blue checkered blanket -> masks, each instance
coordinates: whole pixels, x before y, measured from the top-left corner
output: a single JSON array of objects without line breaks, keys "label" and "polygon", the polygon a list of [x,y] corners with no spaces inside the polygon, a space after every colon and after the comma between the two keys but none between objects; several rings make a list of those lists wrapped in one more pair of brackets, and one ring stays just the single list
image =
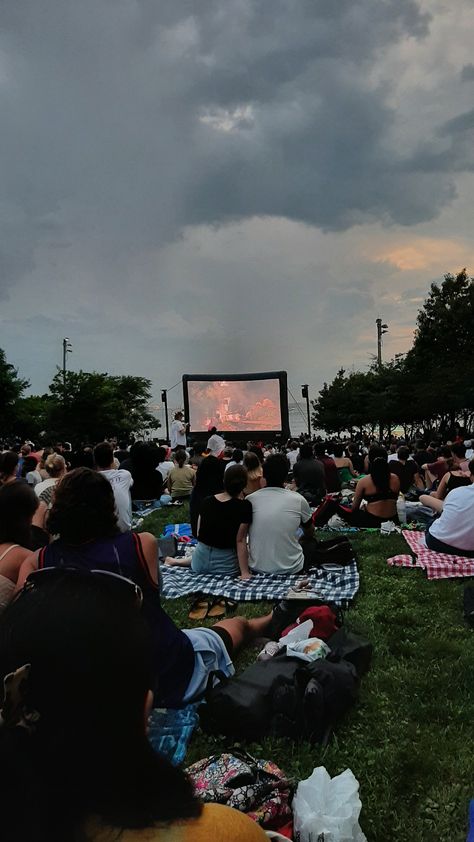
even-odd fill
[{"label": "blue checkered blanket", "polygon": [[333,602],[340,606],[345,606],[357,593],[359,586],[359,574],[355,561],[336,571],[328,571],[316,569],[291,575],[255,573],[250,580],[242,581],[236,578],[194,573],[186,568],[162,566],[162,596],[167,599],[175,599],[197,593],[201,593],[224,597],[237,601],[279,600],[285,597],[290,589],[303,579],[308,579],[311,587],[321,600]]}]

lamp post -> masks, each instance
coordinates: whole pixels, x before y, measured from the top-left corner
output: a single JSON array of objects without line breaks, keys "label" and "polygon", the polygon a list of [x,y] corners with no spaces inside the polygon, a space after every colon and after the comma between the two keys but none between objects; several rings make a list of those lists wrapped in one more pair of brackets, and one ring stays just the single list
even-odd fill
[{"label": "lamp post", "polygon": [[161,398],[163,405],[165,417],[166,434],[166,438],[169,443],[169,422],[168,413],[167,394],[167,390],[163,389],[161,392]]},{"label": "lamp post", "polygon": [[68,353],[72,353],[72,345],[68,337],[64,337],[62,341],[63,347],[63,364],[62,369],[63,379],[63,383],[64,389],[66,385],[67,355]]},{"label": "lamp post", "polygon": [[382,319],[380,317],[376,319],[377,333],[377,359],[379,370],[382,365],[382,336],[388,332],[388,324],[382,323]]},{"label": "lamp post", "polygon": [[302,392],[302,397],[306,399],[307,417],[308,431],[308,435],[311,439],[311,429],[310,408],[308,387],[308,383],[301,386]]}]

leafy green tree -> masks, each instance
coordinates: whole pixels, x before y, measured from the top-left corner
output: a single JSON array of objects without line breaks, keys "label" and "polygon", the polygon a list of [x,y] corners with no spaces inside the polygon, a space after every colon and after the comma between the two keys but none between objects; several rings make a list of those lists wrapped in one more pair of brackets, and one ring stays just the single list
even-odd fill
[{"label": "leafy green tree", "polygon": [[53,402],[52,397],[46,394],[41,396],[36,395],[19,398],[16,404],[16,411],[15,430],[19,437],[23,439],[32,439],[36,444],[41,442],[49,434],[50,416]]},{"label": "leafy green tree", "polygon": [[17,433],[16,427],[17,413],[17,403],[24,391],[30,385],[27,380],[19,377],[18,371],[12,364],[8,362],[4,351],[0,348],[0,433],[3,435],[11,435]]},{"label": "leafy green tree", "polygon": [[80,371],[78,372],[67,372],[65,384],[61,372],[57,373],[50,387],[52,403],[49,419],[51,432],[57,437],[72,439],[74,441],[98,441],[107,436],[125,436],[132,433],[142,433],[147,430],[158,427],[159,423],[147,409],[151,399],[151,382],[143,377],[120,376],[112,376],[105,373]]}]

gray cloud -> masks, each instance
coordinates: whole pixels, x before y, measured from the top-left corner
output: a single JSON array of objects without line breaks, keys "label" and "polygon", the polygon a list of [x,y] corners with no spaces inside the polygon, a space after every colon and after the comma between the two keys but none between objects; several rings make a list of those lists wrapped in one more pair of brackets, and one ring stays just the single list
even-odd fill
[{"label": "gray cloud", "polygon": [[462,68],[461,75],[461,81],[474,81],[474,64],[471,63],[466,65]]}]

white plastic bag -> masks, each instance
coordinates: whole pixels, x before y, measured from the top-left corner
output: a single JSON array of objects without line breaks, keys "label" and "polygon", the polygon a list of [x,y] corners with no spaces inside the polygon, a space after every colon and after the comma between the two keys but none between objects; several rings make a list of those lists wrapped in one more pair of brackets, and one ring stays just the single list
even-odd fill
[{"label": "white plastic bag", "polygon": [[287,647],[287,655],[293,657],[297,657],[306,662],[311,662],[318,659],[325,659],[331,650],[327,644],[319,638],[315,637],[310,639],[302,640],[293,643]]},{"label": "white plastic bag", "polygon": [[324,767],[316,767],[309,778],[299,783],[293,802],[294,822],[294,835],[296,842],[368,842],[359,825],[359,818],[361,807],[358,781],[349,769],[332,779]]}]

